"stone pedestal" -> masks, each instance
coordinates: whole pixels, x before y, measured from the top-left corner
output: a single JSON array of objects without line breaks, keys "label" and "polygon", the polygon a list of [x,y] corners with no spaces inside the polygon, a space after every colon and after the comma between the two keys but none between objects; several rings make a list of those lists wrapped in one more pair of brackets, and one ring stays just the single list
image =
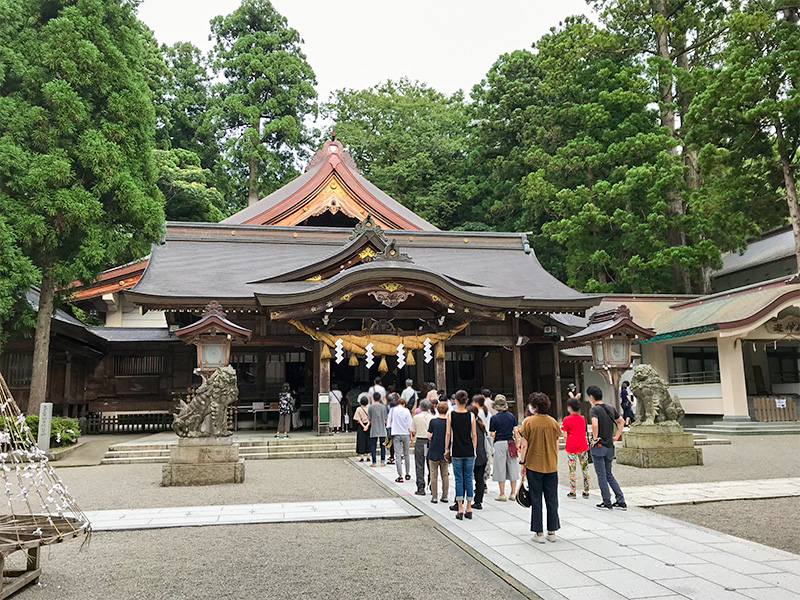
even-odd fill
[{"label": "stone pedestal", "polygon": [[177,446],[171,448],[169,463],[162,467],[162,486],[185,486],[208,485],[231,483],[244,483],[244,459],[239,457],[239,445],[233,443],[232,437],[204,437],[200,438],[180,438]]},{"label": "stone pedestal", "polygon": [[629,432],[623,433],[622,446],[616,449],[617,463],[625,465],[629,465],[644,468],[662,468],[699,465],[703,465],[702,449],[694,446],[693,434],[685,433],[680,425],[646,425],[632,426]]}]

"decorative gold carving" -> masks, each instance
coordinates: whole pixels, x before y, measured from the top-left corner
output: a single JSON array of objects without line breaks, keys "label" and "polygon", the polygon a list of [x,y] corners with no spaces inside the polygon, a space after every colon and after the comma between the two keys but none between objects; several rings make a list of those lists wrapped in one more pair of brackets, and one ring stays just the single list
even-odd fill
[{"label": "decorative gold carving", "polygon": [[359,254],[359,258],[363,259],[374,256],[376,252],[372,247],[368,246],[367,245]]},{"label": "decorative gold carving", "polygon": [[391,293],[403,287],[402,284],[395,282],[386,282],[382,284],[379,286]]},{"label": "decorative gold carving", "polygon": [[431,297],[432,301],[436,302],[440,302],[441,300],[441,298],[437,295],[435,294],[431,294]]},{"label": "decorative gold carving", "polygon": [[320,274],[316,274],[306,279],[306,281],[321,281],[322,279],[322,275]]},{"label": "decorative gold carving", "polygon": [[282,313],[282,311],[271,311],[270,313],[270,317],[271,319],[275,319],[279,318]]},{"label": "decorative gold carving", "polygon": [[379,291],[374,291],[368,292],[368,295],[372,296],[385,307],[389,308],[394,308],[412,296],[414,296],[414,292],[398,291],[394,291],[386,292],[378,290]]},{"label": "decorative gold carving", "polygon": [[504,321],[506,317],[506,314],[503,312],[499,312],[497,313],[496,314],[497,318]]},{"label": "decorative gold carving", "polygon": [[341,296],[341,300],[348,302],[352,297],[352,293],[347,293]]}]

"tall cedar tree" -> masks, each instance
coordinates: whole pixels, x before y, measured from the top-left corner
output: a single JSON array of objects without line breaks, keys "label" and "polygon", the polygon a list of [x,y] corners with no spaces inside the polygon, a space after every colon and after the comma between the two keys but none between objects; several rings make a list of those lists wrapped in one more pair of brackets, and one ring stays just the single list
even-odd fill
[{"label": "tall cedar tree", "polygon": [[[712,231],[708,223],[702,223],[693,214],[694,197],[702,187],[704,180],[695,150],[687,146],[686,138],[693,125],[689,109],[693,98],[700,89],[694,72],[697,67],[707,66],[715,62],[722,47],[722,37],[725,31],[724,19],[728,12],[736,9],[739,0],[699,0],[688,2],[684,0],[586,0],[602,10],[602,18],[609,29],[624,36],[626,42],[621,51],[633,53],[647,61],[655,94],[653,99],[658,103],[662,125],[667,127],[674,139],[673,154],[680,157],[685,167],[683,183],[670,190],[669,206],[674,218],[670,227],[669,239],[673,249],[673,289],[690,293],[699,286],[708,291],[711,267],[719,264],[719,255],[706,257],[711,243],[726,250],[729,239],[725,231]],[[698,242],[705,241],[699,253],[695,252]]]},{"label": "tall cedar tree", "polygon": [[691,117],[698,124],[689,140],[701,148],[701,158],[720,167],[718,182],[726,199],[743,204],[743,208],[761,213],[762,220],[775,215],[782,196],[788,205],[788,212],[793,229],[798,269],[800,273],[800,212],[798,208],[797,165],[800,160],[800,37],[800,8],[781,2],[752,2],[744,12],[732,14],[722,68],[707,73],[708,87],[693,101]]},{"label": "tall cedar tree", "polygon": [[466,155],[468,119],[461,92],[448,97],[423,84],[403,79],[396,82],[391,81],[363,90],[337,90],[324,108],[324,113],[335,124],[333,128],[370,181],[423,217],[439,227],[448,229],[463,224],[465,215],[463,209],[463,183],[466,173]]},{"label": "tall cedar tree", "polygon": [[668,131],[660,126],[657,113],[647,106],[650,102],[649,86],[642,73],[642,65],[620,50],[620,38],[600,29],[581,17],[568,19],[563,29],[554,29],[536,43],[536,54],[529,55],[539,78],[523,119],[522,144],[526,150],[525,163],[530,172],[523,178],[521,193],[524,211],[532,218],[531,227],[544,220],[543,234],[564,247],[567,281],[572,286],[592,292],[658,292],[669,288],[672,250],[666,240],[671,217],[668,208],[668,192],[682,176],[682,164],[670,151],[674,143]]},{"label": "tall cedar tree", "polygon": [[242,5],[229,15],[216,17],[210,22],[214,40],[213,63],[215,71],[224,77],[224,82],[218,86],[222,119],[225,127],[225,144],[232,172],[241,174],[239,189],[247,192],[248,204],[253,204],[263,195],[273,191],[297,175],[294,164],[298,155],[304,154],[311,139],[305,123],[306,117],[316,114],[315,75],[301,49],[302,40],[296,30],[288,27],[286,18],[277,12],[269,0],[243,0]]},{"label": "tall cedar tree", "polygon": [[29,412],[33,414],[47,397],[47,375],[51,319],[56,289],[77,278],[86,281],[113,261],[124,261],[146,252],[163,229],[163,201],[156,185],[157,172],[153,160],[155,117],[149,79],[152,56],[147,33],[134,14],[135,3],[112,0],[73,0],[69,1],[7,0],[0,7],[0,206],[24,257],[39,270],[41,294],[37,318]]},{"label": "tall cedar tree", "polygon": [[220,161],[220,155],[213,119],[214,101],[211,91],[211,78],[208,71],[208,60],[196,46],[187,42],[179,42],[171,46],[162,46],[161,51],[168,69],[159,93],[155,98],[159,120],[156,136],[157,146],[162,149],[181,149],[190,151],[197,155],[203,168],[214,171]]}]

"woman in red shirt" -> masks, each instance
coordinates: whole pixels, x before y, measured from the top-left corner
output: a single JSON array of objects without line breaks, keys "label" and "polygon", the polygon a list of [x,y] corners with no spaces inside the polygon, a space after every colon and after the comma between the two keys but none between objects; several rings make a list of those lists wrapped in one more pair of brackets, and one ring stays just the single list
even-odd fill
[{"label": "woman in red shirt", "polygon": [[580,463],[583,476],[583,498],[589,498],[588,444],[587,439],[587,426],[586,421],[580,413],[580,398],[570,398],[567,402],[568,416],[563,419],[561,429],[565,432],[566,438],[565,448],[567,453],[570,485],[571,490],[566,496],[570,498],[576,498],[576,484],[575,480],[577,463]]}]

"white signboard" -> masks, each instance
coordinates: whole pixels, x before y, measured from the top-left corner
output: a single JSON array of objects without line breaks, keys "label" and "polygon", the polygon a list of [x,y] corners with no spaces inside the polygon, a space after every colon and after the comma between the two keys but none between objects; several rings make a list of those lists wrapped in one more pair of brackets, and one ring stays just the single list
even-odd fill
[{"label": "white signboard", "polygon": [[40,404],[39,424],[37,442],[38,447],[45,453],[49,451],[50,447],[50,439],[53,405],[54,404],[47,402]]},{"label": "white signboard", "polygon": [[783,398],[776,398],[775,400],[776,404],[776,408],[786,408],[787,404],[787,399]]},{"label": "white signboard", "polygon": [[265,408],[265,402],[253,402],[253,410],[264,410]]}]

